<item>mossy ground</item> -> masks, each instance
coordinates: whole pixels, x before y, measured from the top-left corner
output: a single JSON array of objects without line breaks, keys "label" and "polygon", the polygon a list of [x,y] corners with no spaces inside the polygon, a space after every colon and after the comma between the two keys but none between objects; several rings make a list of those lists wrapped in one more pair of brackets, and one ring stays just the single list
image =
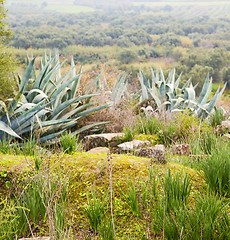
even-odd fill
[{"label": "mossy ground", "polygon": [[[69,186],[70,212],[70,217],[73,228],[73,232],[75,239],[100,239],[98,235],[93,233],[88,220],[84,213],[84,207],[87,202],[87,193],[94,190],[99,197],[105,196],[110,190],[110,178],[109,165],[112,166],[113,202],[117,239],[146,239],[146,229],[148,228],[146,219],[142,216],[133,214],[130,208],[126,202],[123,193],[127,191],[127,185],[128,181],[134,181],[138,183],[148,178],[148,171],[150,164],[156,175],[160,176],[169,169],[173,172],[187,172],[192,178],[193,187],[190,197],[190,204],[193,204],[195,197],[208,190],[198,171],[171,161],[169,160],[174,158],[168,155],[168,163],[164,165],[151,163],[151,159],[138,157],[131,155],[120,155],[92,154],[85,152],[78,152],[72,155],[53,155],[44,159],[42,165],[44,169],[49,167],[52,175],[68,175],[70,180]],[[22,156],[0,155],[0,172],[7,172],[7,177],[0,177],[1,190],[1,194],[7,194],[7,190],[4,186],[5,181],[12,181],[16,178],[21,179],[35,172],[33,158]],[[110,220],[110,202],[108,197],[106,208],[106,217]],[[161,238],[161,235],[157,236],[150,229],[150,235],[155,238]],[[160,183],[158,187],[160,190]]]}]

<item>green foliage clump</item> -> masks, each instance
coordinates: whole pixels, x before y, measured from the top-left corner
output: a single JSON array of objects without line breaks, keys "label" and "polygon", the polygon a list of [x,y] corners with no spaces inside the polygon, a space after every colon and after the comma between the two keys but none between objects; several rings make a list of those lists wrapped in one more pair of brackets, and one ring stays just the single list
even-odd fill
[{"label": "green foliage clump", "polygon": [[86,215],[90,222],[90,224],[93,230],[94,230],[96,233],[99,228],[104,217],[105,213],[105,206],[108,199],[107,196],[102,196],[102,199],[101,199],[95,195],[97,194],[93,191],[91,191],[91,194],[87,194],[87,197],[88,203],[84,208],[85,215]]},{"label": "green foliage clump", "polygon": [[140,134],[136,136],[133,138],[138,140],[145,141],[149,141],[153,146],[159,143],[160,141],[158,136],[156,135],[158,134],[145,135],[147,134]]},{"label": "green foliage clump", "polygon": [[210,151],[211,155],[207,157],[207,160],[202,162],[202,166],[201,168],[203,172],[202,174],[209,187],[213,192],[217,192],[221,195],[225,195],[230,196],[230,148],[229,144],[225,144],[221,141],[216,141],[215,147],[213,147]]},{"label": "green foliage clump", "polygon": [[15,207],[15,205],[11,200],[0,198],[0,239],[3,240],[5,239],[9,240],[14,239],[17,227],[17,220],[18,216],[16,215],[17,207]]},{"label": "green foliage clump", "polygon": [[80,147],[80,144],[78,143],[79,139],[79,135],[76,136],[71,134],[71,132],[66,132],[65,134],[61,135],[61,138],[60,139],[63,152],[64,152],[68,154],[72,154],[77,151]]},{"label": "green foliage clump", "polygon": [[165,200],[166,210],[169,211],[170,209],[177,208],[180,206],[185,206],[187,203],[191,190],[192,185],[191,184],[191,179],[188,174],[186,174],[182,177],[176,172],[175,176],[173,176],[169,168],[167,175],[166,173],[163,177],[163,185],[162,187],[164,188]]}]

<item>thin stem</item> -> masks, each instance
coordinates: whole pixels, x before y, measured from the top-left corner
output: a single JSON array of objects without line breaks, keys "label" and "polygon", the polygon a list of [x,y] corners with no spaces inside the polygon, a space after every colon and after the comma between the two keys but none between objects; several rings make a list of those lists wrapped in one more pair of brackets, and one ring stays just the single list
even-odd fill
[{"label": "thin stem", "polygon": [[114,221],[113,212],[113,195],[112,180],[112,165],[110,159],[111,161],[111,153],[109,150],[108,155],[109,168],[110,178],[110,200],[111,210],[112,226],[113,224],[114,239],[116,240],[116,234]]}]

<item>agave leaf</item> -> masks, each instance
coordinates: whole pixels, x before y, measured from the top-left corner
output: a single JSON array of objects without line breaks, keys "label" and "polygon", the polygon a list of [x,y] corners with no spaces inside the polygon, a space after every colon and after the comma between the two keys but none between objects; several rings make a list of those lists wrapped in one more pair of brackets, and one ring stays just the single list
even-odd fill
[{"label": "agave leaf", "polygon": [[226,82],[222,90],[220,92],[220,85],[219,87],[215,94],[213,98],[210,102],[207,108],[207,112],[210,113],[214,107],[216,103],[219,99],[223,93],[225,89],[227,83]]},{"label": "agave leaf", "polygon": [[142,100],[148,99],[149,94],[148,96],[148,90],[145,84],[144,83],[143,76],[141,75],[139,75],[139,80],[141,84],[142,92]]},{"label": "agave leaf", "polygon": [[227,85],[227,81],[224,85],[224,86],[220,92],[218,93],[217,100],[218,101],[222,95]]},{"label": "agave leaf", "polygon": [[52,101],[43,105],[41,105],[45,102],[43,100],[42,102],[38,104],[23,114],[13,120],[11,124],[11,128],[14,129],[18,128],[21,125],[25,122],[29,120],[31,118],[38,112],[52,103]]},{"label": "agave leaf", "polygon": [[148,80],[142,71],[140,71],[140,76],[141,76],[143,80],[143,84],[148,88],[150,88],[150,85]]},{"label": "agave leaf", "polygon": [[165,83],[166,82],[162,81],[159,88],[161,97],[163,99],[165,99],[166,96],[165,95],[166,92],[165,87]]},{"label": "agave leaf", "polygon": [[203,96],[201,100],[200,97],[198,101],[200,104],[206,104],[208,101],[211,93],[212,87],[212,78],[211,78],[205,93],[204,98]]},{"label": "agave leaf", "polygon": [[85,116],[94,112],[97,111],[104,109],[108,107],[108,105],[99,105],[101,106],[97,106],[86,110],[81,112],[77,115],[77,117],[84,116]]},{"label": "agave leaf", "polygon": [[63,90],[64,89],[68,86],[74,81],[78,78],[78,74],[77,76],[69,80],[55,91],[51,97],[53,99],[55,99]]},{"label": "agave leaf", "polygon": [[191,78],[190,77],[186,83],[185,83],[181,89],[182,91],[186,88],[188,87],[191,82]]},{"label": "agave leaf", "polygon": [[46,99],[47,100],[48,100],[48,96],[44,93],[40,93],[42,94],[37,95],[33,100],[32,102],[36,104],[37,103],[38,103]]},{"label": "agave leaf", "polygon": [[126,76],[124,75],[120,78],[118,78],[112,91],[111,98],[111,100],[115,102],[116,103],[120,101],[121,97],[123,94],[126,88],[127,84],[126,80]]},{"label": "agave leaf", "polygon": [[160,67],[160,74],[161,80],[165,85],[166,81],[165,83],[165,78],[163,72],[163,71]]},{"label": "agave leaf", "polygon": [[37,105],[34,103],[26,103],[24,104],[17,109],[15,110],[14,114],[23,113],[28,110],[34,107],[35,106]]},{"label": "agave leaf", "polygon": [[190,99],[188,100],[194,100],[195,98],[195,91],[192,85],[188,88],[185,88],[184,99],[186,100]]},{"label": "agave leaf", "polygon": [[154,82],[158,83],[160,79],[158,67],[156,65],[156,80],[155,78],[156,81]]},{"label": "agave leaf", "polygon": [[45,66],[42,68],[35,81],[35,83],[33,87],[35,89],[40,89],[41,84],[44,78],[47,74],[51,65],[54,60],[55,59],[52,59],[48,62],[46,62]]},{"label": "agave leaf", "polygon": [[63,65],[64,65],[65,61],[64,62],[63,61],[61,65],[59,62],[55,64],[52,68],[44,77],[41,81],[39,88],[43,90],[44,90],[43,88],[45,87],[47,82],[51,79],[51,77],[55,75]]},{"label": "agave leaf", "polygon": [[[0,131],[4,132],[14,137],[22,139],[17,133],[13,131],[13,129],[8,126],[8,125],[1,121],[0,122]],[[0,136],[0,141],[2,138],[2,133]]]},{"label": "agave leaf", "polygon": [[[5,103],[2,101],[0,101],[0,108],[1,106],[4,110],[4,113],[6,117],[9,124],[11,123],[10,120],[9,114]],[[0,115],[1,117],[1,113]]]},{"label": "agave leaf", "polygon": [[30,78],[31,74],[33,70],[33,64],[34,66],[35,57],[29,64],[25,71],[25,73],[24,73],[20,83],[19,93],[23,93],[25,90],[27,86],[27,84]]},{"label": "agave leaf", "polygon": [[96,105],[96,103],[87,103],[81,106],[79,106],[75,108],[71,111],[68,112],[61,117],[65,119],[72,117],[74,117],[78,116],[77,114],[82,112],[91,107]]},{"label": "agave leaf", "polygon": [[76,76],[76,70],[74,60],[72,56],[71,59],[71,63],[70,74],[70,78],[72,78]]},{"label": "agave leaf", "polygon": [[68,108],[67,107],[74,103],[79,102],[80,102],[86,98],[93,97],[93,96],[97,96],[99,94],[88,94],[90,95],[85,95],[71,99],[66,101],[60,105],[56,108],[54,110],[52,114],[51,113],[51,118],[55,118],[54,117],[56,118],[56,115],[62,113],[62,111],[66,111],[64,110]]},{"label": "agave leaf", "polygon": [[41,109],[40,111],[36,113],[30,118],[25,122],[21,124],[16,128],[13,130],[16,132],[21,135],[22,135],[22,132],[25,128],[30,127],[36,125],[37,125],[37,118],[45,118],[45,115],[50,112],[49,111],[45,109]]},{"label": "agave leaf", "polygon": [[135,93],[132,97],[132,101],[134,101],[138,99],[139,97],[140,99],[140,95],[142,90],[141,88],[139,91]]},{"label": "agave leaf", "polygon": [[44,121],[40,124],[42,124],[42,127],[47,127],[61,124],[68,123],[72,121],[72,119],[57,119],[59,120],[54,120]]},{"label": "agave leaf", "polygon": [[180,81],[182,76],[182,72],[181,72],[175,83],[175,84],[174,88],[178,88],[179,86]]},{"label": "agave leaf", "polygon": [[156,77],[156,76],[152,67],[150,67],[152,78],[152,86],[155,85]]},{"label": "agave leaf", "polygon": [[172,99],[171,102],[172,100],[171,109],[173,110],[178,108],[181,104],[182,103],[184,102],[184,99],[180,97],[177,99]]},{"label": "agave leaf", "polygon": [[56,138],[62,134],[65,130],[61,130],[63,131],[60,131],[56,133],[50,134],[46,136],[41,137],[40,140],[41,144],[42,142],[46,142],[55,138]]},{"label": "agave leaf", "polygon": [[162,104],[160,100],[156,91],[156,89],[152,88],[153,89],[148,89],[150,94],[151,94],[152,97],[155,101],[159,109],[161,108]]},{"label": "agave leaf", "polygon": [[57,79],[54,81],[50,79],[46,84],[43,89],[45,90],[43,91],[49,93],[49,95],[51,95],[64,84],[66,83],[69,78],[69,72],[67,72],[59,79]]},{"label": "agave leaf", "polygon": [[101,78],[102,73],[101,71],[101,73],[97,75],[96,79],[92,81],[89,87],[87,88],[86,93],[87,94],[91,93],[90,92],[94,86],[95,85],[96,85],[99,80],[100,76]]},{"label": "agave leaf", "polygon": [[[74,82],[73,83],[71,89],[71,98],[75,97],[76,93],[80,83],[81,73],[82,73],[82,69],[81,67],[77,75],[78,76]],[[72,70],[71,69],[70,75],[70,79],[76,77],[76,72],[75,67],[74,66],[74,70]],[[73,71],[75,72],[75,74],[72,73],[72,72]]]},{"label": "agave leaf", "polygon": [[77,130],[70,134],[73,135],[71,136],[77,135],[83,132],[96,127],[110,123],[109,121],[107,122],[94,123],[83,127]]}]

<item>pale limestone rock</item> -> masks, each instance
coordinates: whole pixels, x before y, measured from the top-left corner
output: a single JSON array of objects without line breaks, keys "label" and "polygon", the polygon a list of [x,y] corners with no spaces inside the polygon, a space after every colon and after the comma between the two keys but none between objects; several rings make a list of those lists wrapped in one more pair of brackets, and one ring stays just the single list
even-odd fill
[{"label": "pale limestone rock", "polygon": [[221,125],[222,127],[222,129],[227,130],[229,133],[230,131],[230,121],[222,121]]},{"label": "pale limestone rock", "polygon": [[94,148],[88,151],[88,153],[94,154],[107,153],[111,150],[110,149],[106,147],[96,147],[98,148]]},{"label": "pale limestone rock", "polygon": [[130,142],[127,142],[120,144],[116,147],[118,147],[118,152],[132,152],[137,149],[139,149],[145,147],[150,147],[151,145],[152,144],[148,141],[134,140]]},{"label": "pale limestone rock", "polygon": [[230,140],[230,134],[224,134],[223,137],[228,140]]}]

